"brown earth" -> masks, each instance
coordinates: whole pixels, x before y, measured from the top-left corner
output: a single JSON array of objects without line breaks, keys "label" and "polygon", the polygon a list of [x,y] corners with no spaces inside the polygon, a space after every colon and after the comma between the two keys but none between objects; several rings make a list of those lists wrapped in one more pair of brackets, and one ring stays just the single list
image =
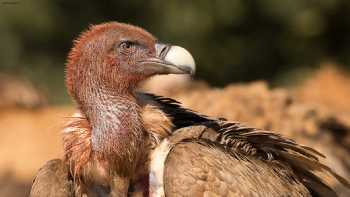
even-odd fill
[{"label": "brown earth", "polygon": [[[161,90],[163,95],[172,97],[181,101],[184,105],[204,114],[243,122],[248,125],[280,132],[284,135],[293,139],[300,143],[313,147],[324,153],[327,157],[326,163],[350,181],[350,84],[350,75],[330,66],[323,68],[312,77],[301,85],[290,90],[278,88],[270,89],[265,82],[257,82],[246,84],[237,84],[229,85],[222,89],[209,87],[203,83],[191,83],[185,87],[182,83],[180,89],[171,88],[171,91]],[[74,107],[68,106],[61,107],[49,107],[33,110],[13,108],[0,108],[0,131],[2,135],[0,141],[0,196],[26,196],[30,188],[31,180],[40,166],[46,161],[61,155],[60,129],[66,118],[74,111]],[[343,191],[344,197],[348,194],[339,187],[338,191]],[[157,92],[157,89],[147,87],[153,92]],[[336,182],[331,182],[336,186]]]}]

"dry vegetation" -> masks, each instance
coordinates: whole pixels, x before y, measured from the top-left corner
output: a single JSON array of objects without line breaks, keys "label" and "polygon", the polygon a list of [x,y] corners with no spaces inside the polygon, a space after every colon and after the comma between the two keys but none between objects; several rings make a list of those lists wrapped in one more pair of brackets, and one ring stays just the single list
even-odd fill
[{"label": "dry vegetation", "polygon": [[[211,88],[202,83],[192,83],[186,87],[183,83],[179,91],[173,88],[169,92],[165,85],[161,90],[147,87],[154,92],[158,91],[164,94],[182,101],[184,105],[202,113],[227,119],[241,121],[249,125],[281,132],[285,136],[292,138],[301,143],[315,148],[326,154],[328,158],[326,162],[340,174],[350,180],[350,88],[350,76],[339,70],[329,66],[323,68],[300,86],[290,90],[282,89],[271,89],[263,82],[256,82],[248,84],[239,84],[229,85],[222,89]],[[60,128],[65,119],[75,109],[71,107],[47,107],[35,110],[4,108],[0,112],[0,130],[3,134],[0,143],[0,196],[24,196],[29,189],[31,180],[38,168],[47,160],[61,155]]]}]

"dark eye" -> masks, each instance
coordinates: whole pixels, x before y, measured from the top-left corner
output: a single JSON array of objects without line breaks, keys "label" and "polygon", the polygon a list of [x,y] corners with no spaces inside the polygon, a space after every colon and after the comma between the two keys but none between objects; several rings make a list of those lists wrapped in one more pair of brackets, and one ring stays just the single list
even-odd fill
[{"label": "dark eye", "polygon": [[135,44],[133,42],[129,41],[124,41],[120,43],[119,47],[122,49],[129,49]]}]

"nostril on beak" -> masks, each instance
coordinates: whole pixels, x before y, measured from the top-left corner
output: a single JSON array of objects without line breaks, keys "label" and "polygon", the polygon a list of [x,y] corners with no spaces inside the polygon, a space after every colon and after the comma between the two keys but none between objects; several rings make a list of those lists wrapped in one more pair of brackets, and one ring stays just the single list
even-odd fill
[{"label": "nostril on beak", "polygon": [[167,52],[167,47],[165,47],[161,50],[160,55],[160,56],[164,57],[165,55],[166,50]]},{"label": "nostril on beak", "polygon": [[156,56],[160,59],[164,59],[171,47],[171,45],[167,44],[158,43],[155,45],[156,49]]}]

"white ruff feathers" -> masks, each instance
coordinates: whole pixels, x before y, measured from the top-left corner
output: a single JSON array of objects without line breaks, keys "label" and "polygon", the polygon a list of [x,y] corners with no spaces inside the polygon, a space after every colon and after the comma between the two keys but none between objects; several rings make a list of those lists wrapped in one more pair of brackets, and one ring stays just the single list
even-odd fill
[{"label": "white ruff feathers", "polygon": [[150,175],[149,179],[150,185],[150,196],[153,197],[163,197],[165,196],[164,189],[164,172],[165,162],[170,150],[171,150],[172,146],[167,139],[164,139],[157,148],[153,151],[151,155],[150,170]]}]

